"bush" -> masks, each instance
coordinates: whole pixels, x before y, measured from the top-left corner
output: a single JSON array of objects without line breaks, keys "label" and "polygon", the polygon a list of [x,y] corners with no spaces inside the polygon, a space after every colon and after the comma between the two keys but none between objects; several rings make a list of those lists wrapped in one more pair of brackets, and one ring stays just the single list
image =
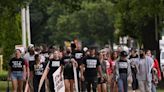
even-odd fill
[{"label": "bush", "polygon": [[0,81],[6,81],[7,80],[8,72],[7,71],[3,71],[1,72],[0,73]]}]

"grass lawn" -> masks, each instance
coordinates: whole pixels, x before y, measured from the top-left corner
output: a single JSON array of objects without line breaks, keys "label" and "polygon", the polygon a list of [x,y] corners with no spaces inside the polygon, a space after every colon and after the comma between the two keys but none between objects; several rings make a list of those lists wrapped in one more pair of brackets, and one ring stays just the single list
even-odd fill
[{"label": "grass lawn", "polygon": [[[6,92],[7,86],[7,81],[0,81],[0,92]],[[11,81],[10,83],[10,88],[11,90]],[[10,92],[11,92],[12,91],[10,91]]]},{"label": "grass lawn", "polygon": [[[7,81],[0,81],[0,92],[6,92],[7,85]],[[164,89],[158,89],[157,92],[164,92]],[[11,81],[10,84],[10,92],[12,92],[11,89]]]},{"label": "grass lawn", "polygon": [[164,90],[159,90],[161,89],[157,90],[157,92],[164,92]]}]

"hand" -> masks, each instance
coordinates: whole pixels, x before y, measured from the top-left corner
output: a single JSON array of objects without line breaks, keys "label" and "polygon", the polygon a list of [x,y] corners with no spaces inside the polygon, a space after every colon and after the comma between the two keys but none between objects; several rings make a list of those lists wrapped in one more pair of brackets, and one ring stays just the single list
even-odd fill
[{"label": "hand", "polygon": [[23,75],[23,81],[26,81],[26,76]]},{"label": "hand", "polygon": [[75,59],[72,58],[71,61],[74,66],[78,65],[77,64],[77,61],[76,63]]},{"label": "hand", "polygon": [[71,61],[73,63],[77,62],[75,60],[75,59],[72,58]]},{"label": "hand", "polygon": [[159,77],[159,81],[163,80],[161,79],[163,78]]},{"label": "hand", "polygon": [[10,75],[9,77],[8,75],[7,80],[9,80],[10,82],[11,79]]},{"label": "hand", "polygon": [[62,73],[60,73],[60,81],[62,81]]},{"label": "hand", "polygon": [[81,76],[81,80],[84,81],[85,80],[84,76]]},{"label": "hand", "polygon": [[101,82],[105,81],[104,80],[103,76],[102,78],[101,76]]}]

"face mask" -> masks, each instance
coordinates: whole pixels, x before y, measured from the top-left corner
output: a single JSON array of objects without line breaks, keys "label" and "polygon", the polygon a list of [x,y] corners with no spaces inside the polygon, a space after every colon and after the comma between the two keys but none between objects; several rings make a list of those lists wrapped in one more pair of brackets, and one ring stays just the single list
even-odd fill
[{"label": "face mask", "polygon": [[140,54],[140,58],[143,58],[145,56],[142,54]]},{"label": "face mask", "polygon": [[72,51],[67,51],[67,54],[70,54],[71,52]]}]

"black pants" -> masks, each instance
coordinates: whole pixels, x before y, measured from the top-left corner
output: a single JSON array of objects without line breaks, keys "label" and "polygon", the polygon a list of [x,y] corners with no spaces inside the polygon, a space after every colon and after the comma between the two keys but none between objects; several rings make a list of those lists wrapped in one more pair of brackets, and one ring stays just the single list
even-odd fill
[{"label": "black pants", "polygon": [[86,88],[87,88],[87,92],[91,92],[91,86],[92,84],[92,88],[93,92],[96,92],[98,81],[97,77],[91,77],[89,78],[85,78]]},{"label": "black pants", "polygon": [[132,77],[133,81],[132,84],[132,88],[133,90],[137,90],[139,88],[138,81],[136,76],[137,72],[137,69],[136,68],[132,68],[131,66],[132,73]]},{"label": "black pants", "polygon": [[53,77],[49,77],[49,84],[50,92],[55,92],[54,87]]},{"label": "black pants", "polygon": [[132,88],[133,90],[137,90],[139,88],[138,83],[138,81],[136,77],[136,74],[132,74],[133,81],[132,84]]},{"label": "black pants", "polygon": [[[41,77],[36,77],[38,76],[35,77],[34,75],[33,82],[34,92],[38,92],[39,86],[39,84]],[[45,92],[45,82],[44,82],[41,88],[40,92]]]}]

